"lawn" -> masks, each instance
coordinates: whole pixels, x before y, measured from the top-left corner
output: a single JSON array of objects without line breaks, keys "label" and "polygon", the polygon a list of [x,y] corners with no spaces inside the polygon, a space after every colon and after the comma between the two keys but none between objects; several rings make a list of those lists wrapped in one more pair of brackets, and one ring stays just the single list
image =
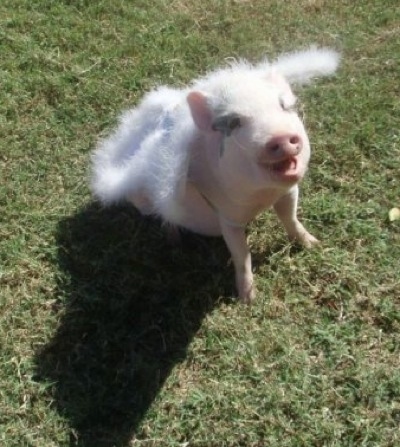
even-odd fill
[{"label": "lawn", "polygon": [[[400,11],[397,0],[270,0],[170,0],[3,0],[0,5],[0,444],[6,447],[117,447],[148,446],[339,447],[358,446],[394,447],[400,445],[400,220],[389,220],[389,210],[400,205]],[[223,240],[184,233],[181,246],[171,246],[159,221],[142,217],[128,204],[104,209],[92,201],[88,186],[89,155],[99,137],[111,129],[119,112],[136,104],[144,92],[159,84],[180,85],[236,56],[254,60],[314,44],[332,47],[343,53],[338,75],[297,90],[313,149],[309,173],[302,185],[300,214],[310,231],[322,241],[322,246],[309,252],[290,245],[275,217],[267,211],[249,226],[248,233],[253,255],[258,297],[252,306],[241,305],[235,298],[233,267]]]}]

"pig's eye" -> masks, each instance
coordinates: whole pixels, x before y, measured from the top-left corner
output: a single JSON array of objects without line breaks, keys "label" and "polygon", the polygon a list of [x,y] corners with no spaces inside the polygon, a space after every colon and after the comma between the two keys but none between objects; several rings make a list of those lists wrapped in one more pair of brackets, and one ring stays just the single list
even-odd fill
[{"label": "pig's eye", "polygon": [[226,136],[230,136],[233,130],[240,127],[241,125],[241,121],[239,116],[235,114],[229,114],[231,115],[224,116],[216,119],[212,126],[213,130],[220,131],[226,135]]},{"label": "pig's eye", "polygon": [[241,121],[239,117],[239,116],[234,115],[236,116],[231,116],[228,122],[228,127],[231,131],[235,129],[240,127],[241,125]]},{"label": "pig's eye", "polygon": [[294,99],[289,100],[285,97],[283,96],[279,98],[279,102],[281,107],[284,111],[290,112],[294,112],[296,109],[296,100]]}]

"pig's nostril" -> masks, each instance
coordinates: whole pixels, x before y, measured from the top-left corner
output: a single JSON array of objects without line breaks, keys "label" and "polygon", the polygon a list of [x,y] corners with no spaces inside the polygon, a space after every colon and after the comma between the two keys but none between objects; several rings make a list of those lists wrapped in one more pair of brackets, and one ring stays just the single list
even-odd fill
[{"label": "pig's nostril", "polygon": [[300,144],[300,137],[296,135],[294,135],[290,137],[289,141],[291,145],[296,145]]},{"label": "pig's nostril", "polygon": [[302,140],[300,135],[296,134],[287,134],[285,135],[281,135],[274,137],[267,143],[266,148],[269,153],[274,154],[274,158],[283,154],[294,155],[301,151],[302,145]]}]

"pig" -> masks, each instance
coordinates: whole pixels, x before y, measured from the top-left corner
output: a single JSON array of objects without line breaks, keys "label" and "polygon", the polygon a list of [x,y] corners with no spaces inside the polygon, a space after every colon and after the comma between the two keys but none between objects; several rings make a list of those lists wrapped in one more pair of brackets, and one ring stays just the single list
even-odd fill
[{"label": "pig", "polygon": [[239,299],[246,303],[251,302],[255,295],[251,258],[245,235],[246,225],[260,213],[269,208],[273,208],[291,240],[297,241],[307,248],[317,244],[318,240],[306,230],[297,217],[299,183],[306,173],[310,157],[310,143],[302,121],[296,111],[296,99],[290,85],[308,84],[312,79],[333,74],[337,69],[340,57],[335,50],[312,47],[304,50],[282,55],[272,62],[266,59],[256,65],[244,60],[235,61],[220,69],[211,72],[180,89],[161,86],[146,94],[138,106],[122,114],[116,129],[110,136],[101,140],[92,155],[91,188],[94,195],[105,205],[123,200],[131,202],[142,214],[158,216],[172,228],[185,229],[208,236],[222,236],[232,256]]}]

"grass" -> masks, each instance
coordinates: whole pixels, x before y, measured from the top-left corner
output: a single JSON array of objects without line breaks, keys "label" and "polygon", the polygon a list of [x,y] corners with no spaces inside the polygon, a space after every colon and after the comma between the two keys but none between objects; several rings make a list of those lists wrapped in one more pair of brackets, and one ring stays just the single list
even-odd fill
[{"label": "grass", "polygon": [[[389,222],[388,210],[400,204],[399,92],[400,18],[397,2],[301,0],[297,2],[271,1],[166,1],[4,0],[0,6],[0,138],[0,266],[0,441],[5,447],[100,446],[245,446],[314,447],[365,446],[393,447],[400,444],[400,283],[399,279],[400,221]],[[92,203],[87,186],[88,156],[98,137],[111,128],[119,111],[136,103],[144,92],[161,82],[181,86],[196,75],[221,64],[228,57],[242,56],[254,59],[311,44],[332,45],[344,54],[339,75],[299,91],[314,152],[309,175],[302,187],[301,217],[324,246],[308,253],[289,245],[275,218],[266,212],[248,227],[257,278],[258,299],[251,308],[239,305],[234,298],[232,265],[222,240],[184,234],[182,247],[169,247],[160,223],[142,218],[128,206],[103,209]]]}]

